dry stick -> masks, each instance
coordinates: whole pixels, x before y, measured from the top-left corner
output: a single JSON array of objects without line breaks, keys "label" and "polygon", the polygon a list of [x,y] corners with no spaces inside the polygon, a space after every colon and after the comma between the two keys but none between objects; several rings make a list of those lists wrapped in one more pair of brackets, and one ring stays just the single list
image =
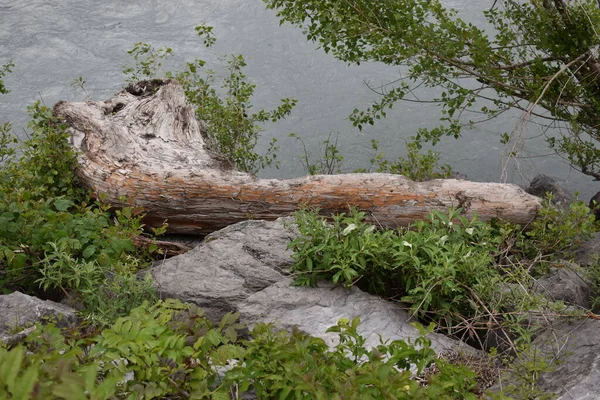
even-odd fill
[{"label": "dry stick", "polygon": [[[476,338],[479,345],[482,350],[484,345],[480,338],[477,334],[476,329],[477,320],[482,319],[478,315],[474,315],[473,317],[468,319],[459,313],[453,313],[457,318],[462,321],[462,322],[450,328],[460,331],[464,331],[464,334],[459,337],[461,341],[465,342],[465,337],[472,338]],[[479,326],[484,327],[489,327],[489,322],[484,324],[480,324]]]},{"label": "dry stick", "polygon": [[[561,69],[551,76],[549,80],[544,85],[541,93],[534,102],[521,117],[517,125],[511,134],[512,138],[517,131],[519,140],[513,144],[512,151],[508,154],[514,153],[517,148],[517,143],[524,143],[523,142],[522,137],[525,125],[529,120],[534,109],[539,103],[554,80],[577,62],[589,56],[588,54],[581,54],[581,55],[561,67]],[[508,160],[503,165],[501,177],[501,182],[506,182],[507,176]],[[512,158],[509,154],[508,159]],[[505,152],[508,145],[508,143],[505,148]]]},{"label": "dry stick", "polygon": [[187,399],[191,398],[190,397],[190,394],[181,388],[179,386],[171,377],[167,377],[168,380],[177,391],[180,395]]},{"label": "dry stick", "polygon": [[[496,315],[490,311],[486,304],[481,299],[477,294],[477,293],[470,288],[471,287],[466,287],[471,293],[471,294],[476,301],[481,305],[488,314],[490,318],[496,325],[497,326],[501,327],[502,326],[500,322],[496,317]],[[516,346],[507,334],[505,337],[512,348],[516,350]]]}]

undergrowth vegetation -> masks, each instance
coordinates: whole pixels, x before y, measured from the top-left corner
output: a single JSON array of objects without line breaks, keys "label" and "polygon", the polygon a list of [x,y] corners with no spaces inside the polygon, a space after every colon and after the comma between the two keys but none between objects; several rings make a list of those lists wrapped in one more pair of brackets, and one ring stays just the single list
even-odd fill
[{"label": "undergrowth vegetation", "polygon": [[[538,392],[534,381],[541,371],[552,368],[543,357],[534,362],[522,355],[532,351],[531,342],[536,332],[528,319],[529,313],[544,313],[569,317],[584,316],[586,311],[569,308],[561,302],[550,301],[532,289],[536,278],[548,271],[555,261],[560,266],[565,258],[595,230],[595,223],[588,207],[576,201],[568,209],[553,205],[551,195],[540,210],[540,217],[526,229],[501,221],[483,222],[475,218],[469,219],[463,216],[460,209],[445,212],[433,211],[424,221],[417,221],[405,228],[385,229],[368,222],[368,214],[356,209],[333,217],[329,221],[315,210],[306,209],[296,213],[295,220],[300,234],[290,245],[293,251],[295,284],[315,286],[322,280],[349,287],[355,285],[370,293],[408,305],[413,316],[422,321],[437,323],[438,330],[496,354],[516,370],[520,368],[518,376],[527,381],[516,390],[517,398],[540,398],[527,396]],[[591,279],[598,282],[597,275]]]},{"label": "undergrowth vegetation", "polygon": [[[294,271],[297,285],[314,285],[322,279],[349,286],[358,285],[368,291],[390,298],[397,298],[416,306],[415,313],[426,313],[429,308],[439,311],[466,311],[459,305],[468,292],[474,290],[483,298],[487,298],[483,286],[491,286],[499,279],[505,282],[516,279],[520,269],[535,277],[540,266],[547,266],[554,260],[567,257],[595,231],[596,227],[593,214],[583,202],[577,201],[565,208],[554,205],[549,194],[539,211],[539,217],[525,228],[498,220],[485,223],[476,217],[469,219],[464,216],[461,209],[451,209],[446,212],[432,210],[425,220],[418,220],[409,226],[396,229],[385,229],[369,222],[367,213],[352,207],[348,213],[332,216],[330,221],[319,213],[319,209],[305,209],[296,213],[295,219],[301,235],[290,244],[294,252]],[[507,264],[509,255],[513,264]]]},{"label": "undergrowth vegetation", "polygon": [[31,137],[21,145],[22,153],[17,160],[14,148],[8,146],[16,140],[6,140],[0,151],[4,163],[0,169],[0,290],[5,293],[18,290],[45,298],[59,300],[65,297],[84,310],[87,317],[101,324],[108,324],[118,317],[125,315],[144,300],[156,298],[149,282],[136,280],[135,275],[140,268],[146,266],[156,248],[140,250],[133,245],[134,238],[142,234],[141,210],[127,208],[116,210],[91,199],[86,190],[78,186],[74,171],[76,155],[70,146],[64,122],[58,120],[47,107],[37,103],[29,109],[32,119],[30,125]]},{"label": "undergrowth vegetation", "polygon": [[437,360],[438,373],[430,376],[421,384],[413,378],[412,367],[419,373],[436,358],[425,335],[432,330],[421,328],[421,336],[412,343],[398,341],[383,343],[369,351],[363,347],[365,340],[357,331],[360,320],[342,320],[327,331],[338,333],[339,343],[331,350],[324,341],[299,332],[276,331],[271,325],[258,324],[250,333],[252,341],[240,337],[237,315],[228,314],[215,327],[196,306],[166,299],[151,306],[145,303],[95,337],[85,338],[64,332],[52,325],[37,328],[23,343],[9,349],[0,349],[0,394],[3,398],[26,399],[62,398],[68,400],[91,399],[148,399],[157,398],[180,399],[237,399],[252,389],[259,399],[299,399],[474,399],[475,375],[468,369]]}]

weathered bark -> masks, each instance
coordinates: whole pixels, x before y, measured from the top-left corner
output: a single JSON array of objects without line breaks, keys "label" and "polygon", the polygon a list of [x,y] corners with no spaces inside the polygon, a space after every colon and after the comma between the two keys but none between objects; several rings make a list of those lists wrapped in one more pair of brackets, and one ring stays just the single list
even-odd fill
[{"label": "weathered bark", "polygon": [[349,206],[356,206],[369,212],[373,221],[386,226],[406,225],[415,220],[424,218],[431,210],[461,207],[467,215],[477,214],[484,220],[496,217],[523,224],[531,220],[540,204],[539,199],[526,193],[516,185],[449,180],[434,180],[418,184],[400,175],[382,174],[353,174],[305,177],[294,179],[260,179],[234,169],[212,152],[206,145],[204,125],[196,121],[193,109],[187,105],[182,88],[174,81],[155,80],[132,85],[107,101],[78,103],[59,102],[53,111],[68,122],[73,144],[80,151],[78,175],[83,183],[97,193],[105,195],[104,200],[118,207],[126,204],[141,206],[148,212],[144,223],[153,226],[168,220],[170,233],[205,234],[245,219],[272,219],[291,213],[304,205],[318,207],[326,214],[347,211]]}]

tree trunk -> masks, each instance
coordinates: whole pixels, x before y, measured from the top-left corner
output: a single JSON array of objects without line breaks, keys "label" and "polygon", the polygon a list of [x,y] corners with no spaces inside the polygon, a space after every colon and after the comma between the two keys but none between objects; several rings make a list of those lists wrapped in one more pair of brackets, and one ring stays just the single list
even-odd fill
[{"label": "tree trunk", "polygon": [[467,216],[477,214],[484,220],[499,217],[515,223],[526,224],[534,218],[541,201],[515,185],[451,180],[436,180],[420,183],[414,182],[402,176],[389,174],[354,174],[313,176],[291,179],[261,179],[236,170],[207,146],[205,126],[196,120],[194,110],[187,104],[182,87],[172,80],[153,80],[131,85],[107,101],[76,103],[59,102],[54,109],[56,115],[64,118],[68,124],[73,146],[80,151],[78,175],[83,184],[101,196],[103,200],[117,207],[127,205],[142,206],[146,211],[145,223],[150,226],[160,225],[167,219],[171,233],[205,234],[246,219],[273,219],[289,214],[303,206],[318,207],[325,214],[345,212],[351,205],[366,210],[373,221],[385,226],[407,225],[415,220],[425,218],[431,210],[444,210],[450,207],[461,207]]}]

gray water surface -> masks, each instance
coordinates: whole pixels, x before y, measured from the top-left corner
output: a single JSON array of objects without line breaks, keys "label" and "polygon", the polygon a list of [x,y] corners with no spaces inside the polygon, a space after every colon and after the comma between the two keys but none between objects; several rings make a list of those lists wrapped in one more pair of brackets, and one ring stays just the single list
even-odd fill
[{"label": "gray water surface", "polygon": [[[58,100],[74,101],[103,99],[111,96],[123,86],[122,66],[133,62],[126,52],[138,41],[150,43],[156,47],[170,46],[176,56],[168,63],[171,68],[198,57],[209,61],[218,74],[224,71],[219,55],[231,53],[243,53],[248,63],[246,75],[257,86],[255,104],[257,108],[276,106],[280,98],[291,97],[299,101],[291,117],[280,123],[266,127],[260,146],[263,150],[272,137],[279,139],[281,168],[264,171],[261,175],[272,177],[292,177],[304,174],[299,157],[303,154],[302,146],[287,135],[293,131],[303,137],[309,151],[316,154],[322,141],[331,133],[345,157],[344,172],[367,166],[373,154],[369,143],[372,138],[379,140],[381,149],[391,158],[404,154],[404,141],[420,127],[438,126],[439,110],[435,107],[412,103],[398,103],[385,120],[362,132],[353,128],[348,117],[354,108],[365,108],[378,97],[364,82],[377,86],[396,79],[402,71],[385,65],[371,64],[350,67],[319,50],[314,43],[307,42],[301,31],[288,25],[280,26],[274,12],[266,10],[262,0],[102,0],[0,0],[0,64],[12,58],[16,66],[5,82],[12,93],[0,97],[0,121],[11,121],[18,135],[25,138],[26,108],[38,99],[50,107]],[[461,140],[448,139],[433,149],[441,152],[443,161],[477,181],[498,181],[505,177],[520,185],[540,172],[552,175],[571,190],[578,190],[584,198],[600,190],[589,178],[570,170],[567,164],[557,157],[537,157],[550,152],[540,138],[526,140],[521,155],[530,157],[504,167],[502,155],[505,147],[499,143],[500,134],[515,130],[522,114],[514,112],[464,134]],[[446,3],[458,9],[465,18],[481,24],[479,11],[490,4],[479,4],[475,7],[468,0],[453,0]],[[218,40],[213,48],[205,49],[193,28],[201,23],[212,25]],[[80,75],[86,82],[86,92],[71,86],[71,82]],[[540,128],[530,123],[523,132],[530,137],[539,136]]]}]

